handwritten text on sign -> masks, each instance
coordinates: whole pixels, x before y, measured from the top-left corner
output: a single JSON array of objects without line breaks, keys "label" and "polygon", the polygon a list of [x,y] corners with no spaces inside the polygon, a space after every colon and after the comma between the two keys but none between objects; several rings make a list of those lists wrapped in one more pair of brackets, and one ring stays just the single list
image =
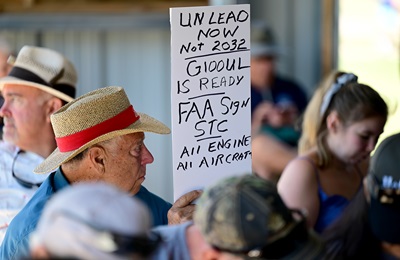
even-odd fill
[{"label": "handwritten text on sign", "polygon": [[177,8],[171,8],[171,45],[172,87],[171,91],[172,105],[174,192],[175,199],[187,192],[194,189],[201,189],[224,177],[251,172],[250,104],[250,22],[249,5],[232,5],[228,6]]}]

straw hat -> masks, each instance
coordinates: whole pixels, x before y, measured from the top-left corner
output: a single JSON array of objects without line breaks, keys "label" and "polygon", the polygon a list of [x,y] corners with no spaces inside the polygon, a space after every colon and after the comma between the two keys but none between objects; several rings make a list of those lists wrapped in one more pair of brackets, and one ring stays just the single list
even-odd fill
[{"label": "straw hat", "polygon": [[135,111],[122,87],[111,86],[90,92],[61,107],[58,111],[51,115],[51,121],[54,131],[58,147],[49,157],[34,170],[35,173],[41,174],[53,171],[62,164],[68,161],[87,148],[97,143],[119,136],[137,132],[151,132],[161,134],[169,134],[170,130],[167,126],[155,119],[143,113],[138,113]]},{"label": "straw hat", "polygon": [[0,79],[0,92],[5,84],[17,84],[35,87],[51,94],[67,102],[72,101],[75,96],[77,79],[77,73],[72,63],[61,54],[53,50],[41,47],[27,46],[23,46],[13,64],[13,68],[7,76]]}]

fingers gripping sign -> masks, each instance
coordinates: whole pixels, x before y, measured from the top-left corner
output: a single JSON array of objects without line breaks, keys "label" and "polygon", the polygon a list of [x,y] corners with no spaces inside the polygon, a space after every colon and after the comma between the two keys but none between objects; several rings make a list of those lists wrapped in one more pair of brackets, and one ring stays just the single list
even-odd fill
[{"label": "fingers gripping sign", "polygon": [[195,210],[195,206],[194,201],[200,197],[203,191],[199,190],[194,190],[192,191],[187,193],[183,195],[175,202],[170,210],[169,209],[168,216],[168,223],[169,225],[182,223],[188,221],[192,220],[192,217]]}]

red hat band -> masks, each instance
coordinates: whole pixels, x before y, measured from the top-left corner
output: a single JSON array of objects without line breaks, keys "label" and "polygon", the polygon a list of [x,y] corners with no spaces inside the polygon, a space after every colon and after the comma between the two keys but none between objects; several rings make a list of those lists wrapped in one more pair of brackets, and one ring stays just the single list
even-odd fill
[{"label": "red hat band", "polygon": [[75,150],[98,137],[103,135],[117,130],[121,130],[126,128],[130,125],[136,122],[140,117],[135,111],[131,104],[128,108],[116,115],[98,124],[73,134],[67,136],[55,138],[60,152],[69,152]]}]

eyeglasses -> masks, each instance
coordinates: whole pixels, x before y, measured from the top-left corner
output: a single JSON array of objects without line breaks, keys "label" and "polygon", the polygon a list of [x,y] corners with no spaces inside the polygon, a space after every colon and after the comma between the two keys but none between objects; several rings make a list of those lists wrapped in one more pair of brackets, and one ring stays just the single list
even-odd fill
[{"label": "eyeglasses", "polygon": [[383,204],[387,204],[400,205],[400,187],[396,188],[383,188],[381,183],[375,175],[370,173],[367,178],[368,190],[371,196],[379,201],[379,202]]},{"label": "eyeglasses", "polygon": [[11,171],[13,176],[20,185],[26,188],[31,189],[37,187],[41,187],[39,186],[43,183],[42,182],[38,183],[34,183],[24,180],[16,175],[14,170],[17,159],[18,158],[20,154],[24,152],[23,150],[19,150],[16,154],[13,159]]}]

